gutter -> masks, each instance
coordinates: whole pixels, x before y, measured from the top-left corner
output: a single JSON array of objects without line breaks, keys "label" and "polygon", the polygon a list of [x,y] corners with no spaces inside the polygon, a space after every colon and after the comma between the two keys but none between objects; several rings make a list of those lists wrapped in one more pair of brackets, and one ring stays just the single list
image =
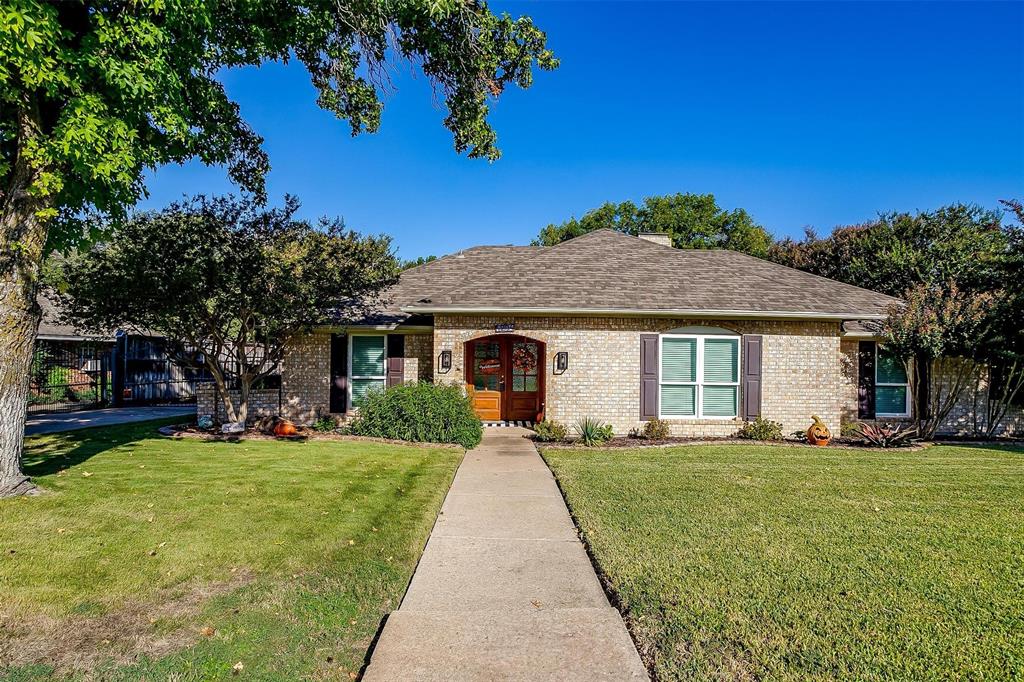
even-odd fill
[{"label": "gutter", "polygon": [[512,307],[506,308],[463,306],[444,307],[424,305],[413,305],[400,308],[403,312],[414,313],[445,314],[499,314],[557,316],[564,315],[573,316],[663,317],[734,319],[853,320],[882,320],[886,318],[885,313],[868,314],[851,312],[847,313],[827,313],[796,311],[713,310],[703,309],[656,309],[652,310],[634,309],[568,308],[536,307]]}]

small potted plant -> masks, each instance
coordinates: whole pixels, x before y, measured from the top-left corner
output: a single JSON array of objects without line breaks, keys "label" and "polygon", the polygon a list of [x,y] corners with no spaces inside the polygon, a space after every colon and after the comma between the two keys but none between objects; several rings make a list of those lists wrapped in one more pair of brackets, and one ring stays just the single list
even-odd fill
[{"label": "small potted plant", "polygon": [[812,415],[813,422],[806,432],[808,443],[813,445],[824,446],[830,442],[831,434],[826,424],[816,415]]}]

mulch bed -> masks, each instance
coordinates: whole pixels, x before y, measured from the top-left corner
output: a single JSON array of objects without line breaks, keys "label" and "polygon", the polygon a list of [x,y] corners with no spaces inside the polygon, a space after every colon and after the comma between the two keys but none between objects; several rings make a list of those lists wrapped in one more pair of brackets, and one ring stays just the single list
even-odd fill
[{"label": "mulch bed", "polygon": [[281,437],[255,430],[248,430],[241,434],[224,434],[216,430],[201,429],[194,424],[180,424],[160,427],[157,431],[162,435],[174,438],[193,438],[198,440],[232,442],[244,440],[251,441],[285,441],[302,442],[310,440],[331,441],[349,441],[388,444],[421,447],[462,449],[460,445],[445,443],[417,442],[349,435],[336,432],[321,432],[297,425],[298,435]]},{"label": "mulch bed", "polygon": [[[726,437],[716,438],[695,438],[677,437],[657,440],[625,437],[617,437],[599,446],[592,446],[587,449],[613,449],[660,448],[690,446],[723,445],[747,445],[797,447],[820,449],[863,449],[868,448],[877,449],[856,440],[842,438],[834,439],[826,446],[815,446],[799,440],[766,441]],[[558,449],[576,449],[587,447],[578,441],[558,442],[545,442],[535,441],[538,447]],[[935,443],[915,443],[911,445],[885,449],[892,450],[910,451],[923,450]]]}]

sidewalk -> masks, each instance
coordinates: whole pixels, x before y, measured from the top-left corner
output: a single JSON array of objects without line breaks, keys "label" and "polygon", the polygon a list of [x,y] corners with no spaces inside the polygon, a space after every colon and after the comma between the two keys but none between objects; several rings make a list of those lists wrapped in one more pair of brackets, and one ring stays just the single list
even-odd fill
[{"label": "sidewalk", "polygon": [[83,428],[121,424],[177,416],[194,416],[196,409],[194,404],[179,405],[111,408],[60,413],[29,414],[25,431],[26,436],[74,430]]},{"label": "sidewalk", "polygon": [[464,457],[408,590],[398,610],[389,615],[363,679],[372,682],[407,680],[644,680],[648,677],[618,612],[610,606],[576,532],[552,475],[529,440],[523,438],[524,428],[486,429],[483,443]]}]

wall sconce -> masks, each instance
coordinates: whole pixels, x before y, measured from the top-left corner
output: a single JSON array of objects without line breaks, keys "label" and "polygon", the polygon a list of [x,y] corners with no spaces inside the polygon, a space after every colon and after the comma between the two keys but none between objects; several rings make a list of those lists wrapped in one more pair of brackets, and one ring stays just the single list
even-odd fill
[{"label": "wall sconce", "polygon": [[443,350],[440,355],[439,364],[442,372],[447,372],[451,370],[452,364],[452,350]]},{"label": "wall sconce", "polygon": [[555,356],[555,373],[560,374],[565,372],[568,368],[568,351],[557,352]]}]

